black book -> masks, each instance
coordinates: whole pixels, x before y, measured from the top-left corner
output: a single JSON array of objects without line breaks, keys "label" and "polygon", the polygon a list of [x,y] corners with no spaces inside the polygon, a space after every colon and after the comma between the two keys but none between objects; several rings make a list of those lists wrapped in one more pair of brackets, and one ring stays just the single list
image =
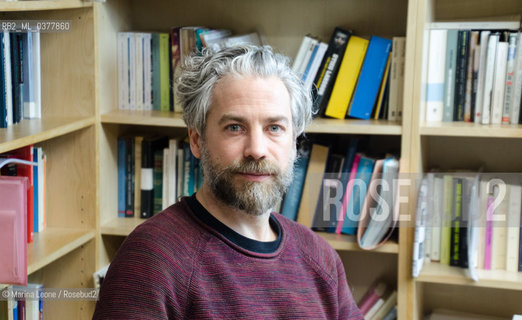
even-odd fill
[{"label": "black book", "polygon": [[155,136],[153,137],[144,137],[142,144],[142,157],[141,180],[141,209],[140,218],[150,218],[154,213],[154,155],[155,151],[168,147],[168,138],[161,136]]},{"label": "black book", "polygon": [[345,51],[352,32],[336,27],[330,39],[327,50],[320,65],[314,80],[314,102],[313,106],[314,114],[323,116],[329,100],[341,63]]},{"label": "black book", "polygon": [[464,121],[464,117],[466,93],[467,76],[470,41],[470,30],[460,30],[458,33],[458,37],[456,61],[454,101],[454,121]]}]

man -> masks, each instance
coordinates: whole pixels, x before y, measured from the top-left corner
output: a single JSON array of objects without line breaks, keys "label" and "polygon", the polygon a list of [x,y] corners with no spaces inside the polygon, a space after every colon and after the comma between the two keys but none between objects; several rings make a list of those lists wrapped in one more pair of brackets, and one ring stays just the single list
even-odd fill
[{"label": "man", "polygon": [[103,283],[94,319],[120,318],[133,319],[362,319],[347,285],[344,269],[337,253],[323,240],[308,229],[271,211],[291,182],[293,165],[296,155],[296,137],[300,135],[311,118],[311,98],[289,66],[288,59],[271,51],[270,47],[239,46],[214,53],[206,52],[188,59],[177,88],[194,156],[201,159],[205,183],[195,195],[185,198],[144,223],[128,236],[118,252]]}]

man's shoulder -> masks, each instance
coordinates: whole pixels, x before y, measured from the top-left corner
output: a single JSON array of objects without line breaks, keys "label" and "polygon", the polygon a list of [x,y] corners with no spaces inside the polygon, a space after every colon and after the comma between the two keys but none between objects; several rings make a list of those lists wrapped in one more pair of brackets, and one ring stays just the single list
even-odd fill
[{"label": "man's shoulder", "polygon": [[202,230],[195,221],[186,203],[182,200],[172,205],[163,211],[150,218],[137,227],[130,233],[125,242],[127,243],[126,249],[131,249],[138,244],[143,248],[147,248],[153,250],[163,250],[182,253],[185,251],[194,251],[201,238]]},{"label": "man's shoulder", "polygon": [[319,267],[325,270],[331,271],[335,270],[339,258],[336,252],[325,239],[315,232],[308,228],[277,213],[276,217],[288,235],[300,251],[310,259],[320,266]]}]

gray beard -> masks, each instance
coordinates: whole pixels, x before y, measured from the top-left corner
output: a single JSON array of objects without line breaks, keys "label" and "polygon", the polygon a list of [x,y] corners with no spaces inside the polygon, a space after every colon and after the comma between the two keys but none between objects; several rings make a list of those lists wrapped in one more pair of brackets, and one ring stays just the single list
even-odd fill
[{"label": "gray beard", "polygon": [[[293,179],[293,165],[295,158],[295,151],[290,159],[287,170],[283,172],[278,166],[267,160],[255,160],[251,158],[245,158],[240,161],[236,161],[225,167],[221,167],[214,162],[204,144],[202,144],[201,164],[206,182],[217,199],[227,205],[245,212],[252,215],[258,216],[266,213],[274,207],[277,202],[281,200],[283,196]],[[236,178],[238,172],[265,173],[271,174],[270,181],[254,182],[241,179],[238,182]]]}]

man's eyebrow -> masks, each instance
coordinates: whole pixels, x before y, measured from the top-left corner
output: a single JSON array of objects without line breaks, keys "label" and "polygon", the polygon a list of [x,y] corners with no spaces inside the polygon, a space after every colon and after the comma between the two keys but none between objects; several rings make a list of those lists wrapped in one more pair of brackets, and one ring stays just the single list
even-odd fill
[{"label": "man's eyebrow", "polygon": [[[229,121],[240,122],[238,123],[243,123],[247,122],[246,118],[240,115],[228,114],[224,114],[220,119],[218,123],[220,125],[221,125]],[[286,116],[280,115],[282,116],[276,116],[266,117],[265,122],[273,123],[276,122],[281,122],[287,124],[290,122],[287,116]]]}]

